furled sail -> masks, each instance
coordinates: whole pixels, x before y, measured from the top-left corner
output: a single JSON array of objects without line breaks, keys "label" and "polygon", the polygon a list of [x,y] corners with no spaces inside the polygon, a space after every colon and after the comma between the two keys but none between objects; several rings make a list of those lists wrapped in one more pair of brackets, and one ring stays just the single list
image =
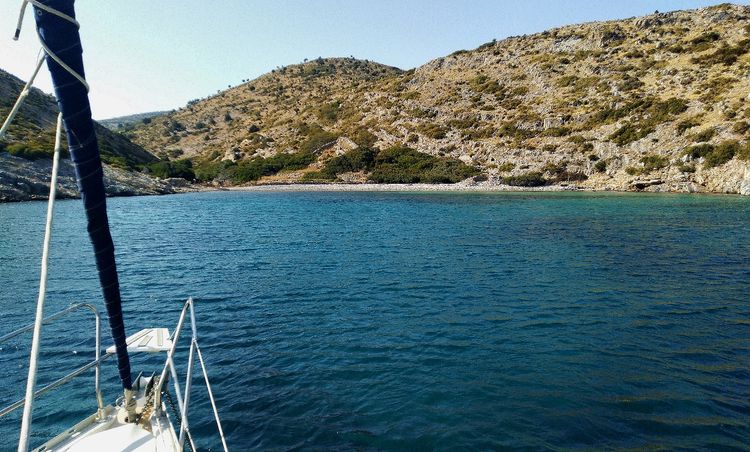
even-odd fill
[{"label": "furled sail", "polygon": [[88,223],[87,228],[94,251],[99,278],[108,314],[110,327],[116,350],[119,373],[123,387],[127,390],[131,389],[131,373],[122,311],[120,290],[112,238],[110,233],[100,154],[93,124],[84,73],[81,42],[75,17],[74,0],[39,0],[33,3],[36,21],[40,38],[48,56],[47,60],[60,110],[63,117],[71,159],[74,164],[78,186],[84,205]]}]

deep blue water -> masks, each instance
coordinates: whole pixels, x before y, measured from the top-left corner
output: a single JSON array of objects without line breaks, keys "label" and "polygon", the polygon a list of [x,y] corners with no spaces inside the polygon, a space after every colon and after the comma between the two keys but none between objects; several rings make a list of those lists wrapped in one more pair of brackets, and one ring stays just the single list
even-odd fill
[{"label": "deep blue water", "polygon": [[[195,296],[200,338],[231,449],[418,450],[488,449],[633,448],[746,449],[750,444],[750,198],[723,196],[587,194],[268,193],[205,193],[174,196],[109,199],[129,332],[152,325],[174,327],[183,299]],[[46,203],[0,204],[0,335],[33,320]],[[101,302],[79,201],[61,201],[56,213],[47,314],[82,300]],[[92,358],[91,319],[79,314],[45,328],[41,373],[42,384]],[[34,429],[37,442],[93,410],[92,373],[72,387],[38,399]],[[0,350],[0,406],[23,396],[28,334]],[[197,379],[191,421],[199,448],[216,448],[209,408]],[[20,414],[0,419],[0,450],[15,448]],[[106,399],[117,397],[116,368],[110,361],[104,366]],[[133,369],[158,370],[159,360],[134,357]]]}]

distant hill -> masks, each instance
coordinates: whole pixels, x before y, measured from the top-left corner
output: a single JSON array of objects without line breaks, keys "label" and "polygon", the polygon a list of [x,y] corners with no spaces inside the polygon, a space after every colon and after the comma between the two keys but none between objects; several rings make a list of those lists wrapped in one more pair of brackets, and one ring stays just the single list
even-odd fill
[{"label": "distant hill", "polygon": [[157,111],[155,112],[148,112],[100,120],[98,122],[105,127],[113,131],[122,131],[131,128],[139,123],[148,123],[151,118],[169,113],[166,111]]},{"label": "distant hill", "polygon": [[[432,176],[471,174],[455,164],[460,160],[493,181],[519,185],[567,184],[596,189],[750,192],[750,97],[750,7],[727,4],[697,10],[660,13],[624,20],[566,26],[541,33],[489,42],[473,50],[461,50],[408,71],[350,58],[320,59],[285,67],[205,99],[197,99],[180,109],[137,124],[125,135],[163,159],[190,159],[201,178],[232,184],[246,181],[351,180],[378,180],[419,179],[431,168],[443,167]],[[413,159],[407,148],[435,158],[431,160]],[[379,153],[390,148],[402,149],[389,155]],[[385,178],[378,172],[388,165]],[[415,177],[414,166],[422,168]]]}]

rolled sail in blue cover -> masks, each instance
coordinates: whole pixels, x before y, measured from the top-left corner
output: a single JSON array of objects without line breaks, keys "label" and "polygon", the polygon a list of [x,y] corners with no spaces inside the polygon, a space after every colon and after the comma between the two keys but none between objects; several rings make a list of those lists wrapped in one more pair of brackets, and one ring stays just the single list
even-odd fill
[{"label": "rolled sail in blue cover", "polygon": [[[74,163],[78,185],[85,209],[88,223],[87,228],[94,249],[97,269],[109,318],[109,322],[117,354],[119,373],[124,389],[131,389],[131,375],[122,311],[120,291],[113,244],[109,227],[101,161],[90,108],[87,89],[77,78],[52,58],[48,57],[47,62],[52,78],[60,110],[63,116],[71,158]],[[76,24],[35,6],[34,10],[40,38],[46,47],[76,73],[84,77],[81,42]],[[71,17],[75,17],[74,0],[42,0],[39,2]]]}]

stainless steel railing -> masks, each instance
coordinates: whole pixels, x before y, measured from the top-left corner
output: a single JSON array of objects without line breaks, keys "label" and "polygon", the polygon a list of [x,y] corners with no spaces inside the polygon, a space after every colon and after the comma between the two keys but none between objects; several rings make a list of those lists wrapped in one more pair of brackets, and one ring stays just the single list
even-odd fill
[{"label": "stainless steel railing", "polygon": [[[227,445],[204,360],[199,346],[195,316],[193,299],[189,298],[184,304],[176,327],[172,337],[172,345],[169,351],[157,385],[154,391],[154,410],[158,413],[162,408],[161,396],[164,382],[166,381],[167,371],[171,374],[182,422],[180,426],[179,441],[180,447],[183,447],[186,437],[190,442],[193,450],[196,450],[189,433],[188,412],[191,390],[195,354],[197,355],[205,382],[215,421],[224,451],[228,451]],[[189,311],[192,334],[186,378],[184,388],[185,392],[183,398],[173,359],[184,323]]]},{"label": "stainless steel railing", "polygon": [[[103,416],[104,404],[100,386],[100,363],[112,355],[106,355],[102,356],[100,351],[101,341],[100,333],[101,323],[100,316],[96,307],[88,303],[78,303],[43,319],[43,323],[48,323],[58,319],[76,310],[89,310],[95,315],[95,359],[70,373],[38,390],[34,394],[34,398],[42,395],[70,381],[76,377],[84,373],[93,367],[95,370],[95,390],[99,416]],[[5,342],[23,333],[33,330],[34,325],[33,323],[0,337],[0,343]],[[0,418],[19,408],[23,407],[25,403],[24,398],[4,408],[0,409]]]}]

